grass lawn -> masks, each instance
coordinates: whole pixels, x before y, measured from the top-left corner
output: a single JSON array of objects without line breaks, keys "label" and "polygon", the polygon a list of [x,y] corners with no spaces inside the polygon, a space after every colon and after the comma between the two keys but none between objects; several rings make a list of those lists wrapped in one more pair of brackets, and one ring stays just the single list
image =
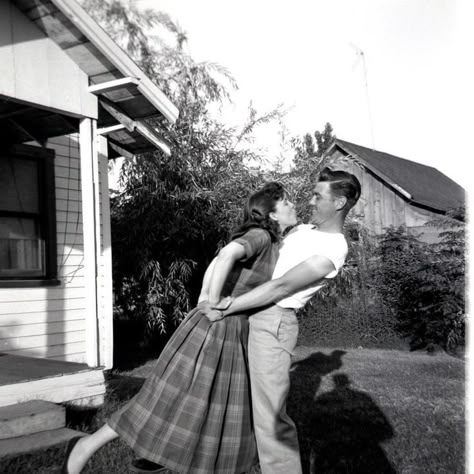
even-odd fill
[{"label": "grass lawn", "polygon": [[[338,350],[299,346],[292,371],[292,386],[287,409],[298,425],[305,473],[441,473],[452,474],[465,472],[465,406],[464,361],[441,353],[430,355],[420,352],[413,353],[395,350],[363,349]],[[98,412],[68,410],[69,425],[84,431],[94,430],[119,406],[136,392],[151,369],[153,362],[149,362],[129,372],[113,373],[109,376],[107,402]],[[26,473],[43,474],[55,472],[62,461],[64,445],[48,450],[0,460],[1,473]],[[129,473],[128,466],[134,453],[118,439],[97,453],[85,469],[84,473]]]}]

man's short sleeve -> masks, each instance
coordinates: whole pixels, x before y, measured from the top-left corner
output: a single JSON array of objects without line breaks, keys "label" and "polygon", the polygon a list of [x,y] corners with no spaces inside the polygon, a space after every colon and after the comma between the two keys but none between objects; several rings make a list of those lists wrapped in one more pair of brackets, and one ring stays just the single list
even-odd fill
[{"label": "man's short sleeve", "polygon": [[348,251],[346,241],[343,239],[336,241],[331,245],[326,248],[323,256],[328,258],[333,264],[335,268],[335,270],[329,273],[325,278],[334,278],[337,274],[343,265],[345,261]]},{"label": "man's short sleeve", "polygon": [[244,247],[246,255],[242,260],[243,261],[247,260],[256,255],[260,253],[265,247],[271,243],[271,239],[269,233],[265,230],[258,228],[248,230],[244,235],[243,235],[233,240],[235,242],[239,243]]}]

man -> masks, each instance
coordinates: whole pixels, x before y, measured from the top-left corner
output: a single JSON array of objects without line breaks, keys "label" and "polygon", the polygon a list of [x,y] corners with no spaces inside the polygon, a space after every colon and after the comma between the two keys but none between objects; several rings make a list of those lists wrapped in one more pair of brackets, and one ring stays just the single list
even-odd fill
[{"label": "man", "polygon": [[[347,252],[347,244],[342,233],[344,221],[349,211],[359,199],[361,188],[356,176],[344,171],[335,171],[325,168],[320,175],[310,202],[313,209],[311,225],[300,225],[284,239],[272,280],[239,297],[222,307],[203,309],[207,317],[213,321],[234,313],[240,313],[253,308],[265,308],[250,316],[249,349],[249,362],[255,434],[262,474],[301,474],[302,470],[295,424],[286,413],[286,401],[290,384],[289,372],[292,354],[296,346],[298,327],[295,310],[302,307],[324,284],[324,278],[334,278],[344,262]],[[135,472],[155,472],[152,465],[143,466]]]},{"label": "man", "polygon": [[249,363],[254,425],[262,474],[298,474],[302,472],[296,428],[294,423],[286,412],[286,402],[290,384],[289,372],[291,363],[291,356],[296,346],[298,327],[295,310],[301,308],[324,284],[324,278],[334,278],[345,261],[347,253],[347,244],[342,232],[344,221],[350,209],[356,204],[361,192],[360,183],[354,175],[344,171],[335,171],[325,168],[321,173],[310,202],[313,209],[311,225],[300,225],[284,239],[272,280],[237,298],[225,309],[208,310],[206,315],[212,320],[259,307],[266,308],[250,316],[249,349]]}]

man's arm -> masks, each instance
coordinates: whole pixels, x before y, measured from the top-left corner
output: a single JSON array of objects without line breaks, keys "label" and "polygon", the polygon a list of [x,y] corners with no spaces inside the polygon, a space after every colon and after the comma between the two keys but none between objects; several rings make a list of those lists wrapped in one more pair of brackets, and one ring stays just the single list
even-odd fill
[{"label": "man's arm", "polygon": [[223,313],[224,316],[258,307],[265,306],[279,301],[295,293],[316,285],[322,279],[335,270],[334,264],[327,257],[319,256],[312,256],[288,271],[281,277],[275,280],[271,280],[248,292],[236,298],[228,308]]}]

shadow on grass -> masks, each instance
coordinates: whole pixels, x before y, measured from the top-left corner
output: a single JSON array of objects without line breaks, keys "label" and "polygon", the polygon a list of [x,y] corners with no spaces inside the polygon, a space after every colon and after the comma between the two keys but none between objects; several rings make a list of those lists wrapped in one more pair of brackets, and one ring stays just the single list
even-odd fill
[{"label": "shadow on grass", "polygon": [[329,355],[318,352],[295,364],[291,374],[292,384],[288,404],[288,412],[297,424],[304,473],[364,474],[369,473],[386,474],[395,472],[380,444],[394,436],[392,426],[374,401],[365,393],[350,388],[350,380],[346,374],[340,373],[332,375],[334,389],[317,396],[322,377],[341,368],[344,351],[334,351]]},{"label": "shadow on grass", "polygon": [[130,376],[118,374],[107,374],[107,396],[110,400],[112,398],[118,402],[125,402],[132,398],[140,390],[146,379],[142,377]]},{"label": "shadow on grass", "polygon": [[152,336],[146,336],[146,330],[144,322],[140,321],[115,319],[114,322],[114,338],[113,361],[114,369],[121,371],[130,371],[142,365],[152,359],[156,359],[159,355],[171,336],[172,331],[164,335],[156,334]]},{"label": "shadow on grass", "polygon": [[68,428],[80,431],[87,432],[89,431],[90,427],[94,425],[94,421],[96,417],[98,412],[98,408],[92,408],[76,406],[71,404],[66,404],[66,425]]}]

